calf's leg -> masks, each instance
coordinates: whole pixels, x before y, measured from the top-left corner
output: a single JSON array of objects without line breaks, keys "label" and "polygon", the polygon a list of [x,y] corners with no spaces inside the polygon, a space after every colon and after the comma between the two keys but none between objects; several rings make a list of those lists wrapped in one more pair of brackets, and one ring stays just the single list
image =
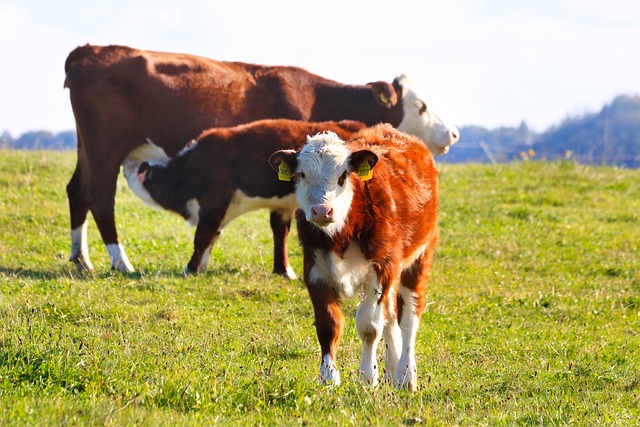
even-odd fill
[{"label": "calf's leg", "polygon": [[286,241],[290,230],[292,214],[287,216],[280,212],[276,211],[270,211],[270,225],[273,233],[274,243],[274,248],[273,252],[274,260],[274,264],[273,273],[283,276],[291,280],[295,280],[297,277],[290,265],[288,254]]},{"label": "calf's leg", "polygon": [[401,354],[402,340],[397,311],[398,304],[397,299],[397,290],[391,288],[389,294],[386,304],[387,320],[385,325],[383,334],[385,343],[385,372],[384,379],[390,383],[395,384],[398,362]]},{"label": "calf's leg", "polygon": [[339,297],[335,291],[323,283],[314,283],[307,286],[314,308],[316,330],[321,349],[322,356],[319,379],[320,382],[325,384],[339,386],[341,382],[340,373],[335,363],[337,346],[342,331],[344,319],[340,307],[340,302]]},{"label": "calf's leg", "polygon": [[185,274],[191,274],[203,272],[206,270],[210,254],[211,247],[220,235],[219,229],[222,219],[220,215],[213,212],[201,209],[199,215],[199,219],[194,238],[194,251],[192,256],[184,271]]},{"label": "calf's leg", "polygon": [[401,332],[402,342],[401,351],[396,373],[396,384],[399,388],[406,387],[411,391],[417,390],[417,369],[415,357],[415,344],[417,332],[425,305],[425,297],[430,264],[431,253],[427,250],[410,267],[403,271],[398,292],[398,320]]},{"label": "calf's leg", "polygon": [[362,356],[359,371],[362,378],[365,383],[372,386],[376,386],[378,382],[378,364],[376,358],[377,348],[382,337],[385,324],[385,304],[380,302],[380,297],[382,294],[382,287],[376,279],[364,287],[364,298],[359,307],[356,316],[356,323],[359,336],[362,342]]}]

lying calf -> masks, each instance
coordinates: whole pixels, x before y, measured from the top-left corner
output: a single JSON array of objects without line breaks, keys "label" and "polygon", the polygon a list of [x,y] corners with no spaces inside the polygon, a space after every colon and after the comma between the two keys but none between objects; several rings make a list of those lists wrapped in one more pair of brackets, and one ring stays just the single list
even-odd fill
[{"label": "lying calf", "polygon": [[147,204],[176,212],[197,227],[194,240],[194,254],[185,269],[185,273],[200,272],[206,268],[211,247],[223,228],[233,220],[244,213],[263,208],[271,209],[271,225],[274,236],[274,272],[292,279],[296,277],[289,263],[286,246],[286,241],[292,217],[298,206],[293,193],[293,184],[285,185],[272,175],[268,162],[269,156],[276,150],[299,148],[304,144],[308,135],[330,130],[347,139],[352,133],[364,127],[363,123],[351,121],[313,123],[281,119],[259,121],[231,128],[217,128],[203,132],[197,139],[186,146],[175,158],[169,159],[162,149],[150,143],[135,150],[124,161],[124,174],[132,190]]},{"label": "lying calf", "polygon": [[417,138],[406,135],[387,125],[380,125],[358,132],[345,143],[336,134],[326,133],[314,135],[300,151],[279,150],[268,161],[275,170],[291,170],[295,184],[295,194],[300,206],[296,220],[304,255],[304,279],[314,307],[316,328],[322,354],[320,381],[340,384],[340,374],[335,364],[337,346],[343,327],[343,317],[340,306],[342,298],[351,297],[360,290],[365,294],[356,314],[357,331],[362,341],[362,357],[359,370],[365,381],[374,386],[378,381],[376,350],[383,335],[386,343],[386,379],[415,391],[417,384],[415,353],[415,337],[425,305],[426,284],[434,251],[438,240],[437,223],[438,198],[437,193],[437,172],[432,154]]}]

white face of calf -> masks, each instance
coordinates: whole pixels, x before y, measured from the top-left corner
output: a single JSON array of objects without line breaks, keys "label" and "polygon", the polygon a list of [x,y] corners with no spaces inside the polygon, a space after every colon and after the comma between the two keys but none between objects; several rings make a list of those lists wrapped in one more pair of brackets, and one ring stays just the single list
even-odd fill
[{"label": "white face of calf", "polygon": [[365,163],[372,170],[378,159],[375,154],[367,150],[363,150],[352,153],[335,133],[325,132],[308,138],[307,143],[297,154],[290,150],[279,151],[273,154],[269,161],[276,171],[281,168],[280,164],[285,163],[288,169],[295,172],[294,178],[296,185],[295,194],[301,209],[304,213],[307,220],[331,236],[340,231],[345,224],[353,196],[353,186],[349,179],[349,174]]},{"label": "white face of calf", "polygon": [[394,83],[400,86],[402,93],[403,112],[404,114],[403,119],[397,128],[402,131],[416,136],[421,139],[434,155],[441,155],[447,153],[451,145],[455,144],[458,140],[460,135],[457,128],[446,123],[431,109],[415,91],[412,87],[411,83],[407,77],[403,75],[396,79]]}]

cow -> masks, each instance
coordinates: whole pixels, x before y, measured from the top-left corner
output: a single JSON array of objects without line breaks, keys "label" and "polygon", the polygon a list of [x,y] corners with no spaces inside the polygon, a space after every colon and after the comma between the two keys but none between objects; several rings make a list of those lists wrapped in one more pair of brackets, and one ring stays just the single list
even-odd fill
[{"label": "cow", "polygon": [[[189,143],[174,158],[169,158],[162,148],[158,147],[151,142],[134,150],[124,161],[123,171],[131,189],[147,204],[176,212],[197,228],[194,239],[194,252],[184,271],[188,275],[206,270],[211,247],[224,227],[239,216],[250,211],[266,208],[278,213],[285,221],[290,222],[297,207],[292,182],[280,182],[272,173],[268,161],[269,156],[276,150],[300,148],[306,142],[306,137],[323,131],[331,131],[343,138],[348,138],[355,132],[365,127],[364,123],[351,121],[329,122],[307,122],[284,119],[266,119],[230,128],[215,128],[205,131],[195,140]],[[274,272],[290,279],[295,279],[296,275],[290,265],[286,248],[288,229],[274,234]]]},{"label": "cow", "polygon": [[[435,154],[444,154],[459,137],[458,130],[442,121],[416,92],[406,76],[399,76],[390,83],[380,81],[362,85],[345,85],[316,75],[297,67],[257,65],[239,62],[225,62],[191,55],[140,50],[124,46],[100,46],[86,45],[77,48],[70,53],[65,62],[65,87],[69,89],[71,104],[76,123],[78,145],[76,168],[66,188],[69,202],[71,230],[71,247],[70,260],[81,270],[93,270],[87,243],[87,213],[91,211],[110,258],[111,268],[124,272],[135,271],[118,237],[114,214],[116,183],[122,162],[130,152],[150,139],[170,156],[174,156],[186,142],[195,138],[204,130],[214,127],[227,127],[267,118],[283,118],[311,121],[324,121],[350,119],[371,125],[381,122],[387,122],[406,132],[417,135]],[[271,223],[279,230],[291,226],[277,212],[271,212]]]},{"label": "cow", "polygon": [[362,356],[359,371],[365,383],[375,386],[378,382],[377,346],[384,335],[386,345],[385,380],[416,391],[417,379],[415,355],[415,338],[425,306],[426,283],[437,243],[438,175],[433,156],[417,138],[400,132],[388,125],[379,125],[355,133],[346,143],[333,133],[328,132],[313,136],[299,151],[279,150],[268,161],[275,170],[289,170],[295,183],[295,194],[300,206],[296,216],[299,239],[303,249],[304,279],[314,309],[316,330],[321,349],[320,382],[339,385],[341,381],[336,362],[336,352],[344,321],[341,309],[341,301],[361,291],[364,297],[356,313],[357,332],[362,342]]}]

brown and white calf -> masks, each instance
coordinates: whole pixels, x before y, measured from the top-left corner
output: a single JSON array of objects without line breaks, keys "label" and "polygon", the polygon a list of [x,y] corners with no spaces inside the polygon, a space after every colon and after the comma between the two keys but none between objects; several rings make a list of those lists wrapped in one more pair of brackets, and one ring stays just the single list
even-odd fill
[{"label": "brown and white calf", "polygon": [[[406,77],[400,76],[391,83],[380,81],[362,85],[347,85],[324,78],[297,67],[271,66],[222,61],[184,54],[148,51],[122,46],[99,46],[85,45],[72,50],[65,63],[65,87],[69,88],[71,103],[76,122],[78,140],[76,169],[67,187],[71,227],[71,260],[80,269],[92,270],[87,241],[87,213],[91,212],[109,254],[112,268],[124,271],[134,270],[118,237],[114,213],[117,176],[120,166],[129,153],[149,139],[171,156],[179,152],[185,142],[197,137],[203,130],[215,127],[226,127],[268,118],[283,118],[312,121],[352,119],[371,125],[382,122],[389,123],[406,132],[417,135],[436,154],[444,154],[458,139],[458,130],[442,121],[417,93]],[[272,222],[282,221],[277,212],[272,212]]]},{"label": "brown and white calf", "polygon": [[350,297],[361,291],[364,296],[356,315],[357,330],[362,342],[361,376],[368,384],[377,385],[378,379],[377,347],[383,336],[386,343],[386,369],[385,378],[399,386],[415,390],[417,385],[415,342],[421,316],[424,310],[428,275],[437,241],[438,175],[433,156],[418,139],[400,132],[387,125],[379,125],[359,132],[345,143],[334,133],[322,133],[311,138],[298,153],[288,150],[275,152],[268,161],[275,170],[289,169],[295,177],[295,194],[301,208],[296,215],[298,232],[304,255],[304,278],[314,309],[316,330],[322,353],[320,381],[336,384],[341,382],[336,360],[337,345],[343,328],[342,299]]},{"label": "brown and white calf", "polygon": [[[283,221],[271,222],[274,238],[274,272],[292,279],[297,278],[289,262],[286,245],[290,222],[297,207],[292,184],[279,181],[269,168],[268,158],[275,150],[300,148],[305,143],[307,136],[325,131],[332,131],[344,138],[365,127],[364,123],[351,121],[313,123],[282,119],[270,119],[230,128],[215,128],[204,132],[174,157],[170,159],[162,149],[151,143],[133,151],[124,163],[124,174],[132,190],[147,204],[176,212],[197,228],[194,239],[194,251],[184,273],[193,273],[203,271],[207,265],[211,247],[223,228],[240,215],[252,211],[265,208],[278,213]],[[278,228],[281,223],[286,223],[286,229]]]}]

